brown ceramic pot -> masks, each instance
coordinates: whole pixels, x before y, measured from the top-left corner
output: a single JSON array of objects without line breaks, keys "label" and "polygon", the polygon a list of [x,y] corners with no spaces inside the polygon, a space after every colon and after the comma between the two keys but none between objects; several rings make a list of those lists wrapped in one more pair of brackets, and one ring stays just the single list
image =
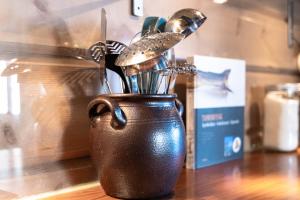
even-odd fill
[{"label": "brown ceramic pot", "polygon": [[185,155],[185,135],[184,126],[181,117],[183,110],[182,104],[176,99],[176,95],[146,95],[124,94],[115,94],[113,95],[102,95],[91,101],[88,107],[91,124],[92,157],[96,165],[101,184],[106,193],[111,196],[119,198],[131,199],[142,198],[151,198],[169,194],[174,187],[183,166]]}]

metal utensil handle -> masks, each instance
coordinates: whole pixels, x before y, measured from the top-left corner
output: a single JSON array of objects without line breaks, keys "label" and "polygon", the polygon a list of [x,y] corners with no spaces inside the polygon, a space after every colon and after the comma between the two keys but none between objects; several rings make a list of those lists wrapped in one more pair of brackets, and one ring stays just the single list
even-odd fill
[{"label": "metal utensil handle", "polygon": [[177,109],[180,116],[182,117],[184,110],[183,104],[182,104],[180,100],[176,99],[175,100],[175,104]]},{"label": "metal utensil handle", "polygon": [[141,30],[140,32],[136,33],[131,39],[129,44],[130,46],[133,42],[134,43],[138,36],[142,34]]},{"label": "metal utensil handle", "polygon": [[103,108],[99,107],[99,105],[103,104],[108,107],[111,113],[112,117],[111,122],[111,126],[115,129],[119,129],[124,128],[127,122],[126,116],[116,101],[108,97],[104,97],[100,96],[93,100],[88,104],[88,114],[90,119],[92,120],[96,117],[101,115],[100,113]]}]

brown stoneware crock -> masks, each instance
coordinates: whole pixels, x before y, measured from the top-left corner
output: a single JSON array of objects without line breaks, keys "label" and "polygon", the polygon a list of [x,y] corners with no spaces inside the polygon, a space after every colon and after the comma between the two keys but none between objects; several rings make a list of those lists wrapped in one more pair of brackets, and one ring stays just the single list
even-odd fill
[{"label": "brown stoneware crock", "polygon": [[185,135],[184,126],[181,117],[183,110],[182,104],[176,99],[177,95],[147,95],[125,94],[113,94],[111,95],[100,95],[88,104],[88,108],[91,125],[91,140],[92,144],[91,153],[97,169],[101,185],[107,194],[114,197],[127,199],[148,198],[152,198],[162,196],[171,193],[179,176],[183,166],[185,155]]}]

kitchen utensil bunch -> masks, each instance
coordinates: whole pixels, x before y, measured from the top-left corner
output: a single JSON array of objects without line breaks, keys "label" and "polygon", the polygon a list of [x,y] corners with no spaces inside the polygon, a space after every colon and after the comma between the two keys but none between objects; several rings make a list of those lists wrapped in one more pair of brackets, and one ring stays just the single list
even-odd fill
[{"label": "kitchen utensil bunch", "polygon": [[100,75],[103,91],[100,92],[111,93],[111,89],[107,80],[106,72],[106,68],[116,72],[120,77],[122,81],[123,93],[150,94],[167,94],[171,91],[175,84],[176,76],[182,74],[196,74],[197,70],[194,66],[186,64],[180,65],[176,64],[175,53],[173,47],[198,29],[206,19],[206,16],[199,11],[194,9],[183,9],[178,11],[168,20],[158,17],[147,17],[144,22],[142,29],[140,38],[128,46],[117,41],[106,40],[106,17],[105,10],[102,8],[101,21],[101,40],[89,48],[90,55],[93,60],[100,65]]}]

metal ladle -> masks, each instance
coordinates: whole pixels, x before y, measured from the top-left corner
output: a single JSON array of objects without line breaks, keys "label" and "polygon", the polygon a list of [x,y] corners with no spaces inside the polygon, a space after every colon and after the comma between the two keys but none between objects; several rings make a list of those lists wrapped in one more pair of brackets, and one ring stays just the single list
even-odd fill
[{"label": "metal ladle", "polygon": [[136,42],[133,43],[124,49],[124,50],[117,59],[115,64],[118,66],[123,67],[139,64],[158,57],[163,53],[174,46],[181,41],[184,37],[184,35],[177,33],[158,33],[150,35],[141,38],[141,39]]},{"label": "metal ladle", "polygon": [[184,9],[180,10],[173,14],[173,15],[167,22],[165,28],[165,32],[182,33],[185,37],[185,38],[189,36],[190,34],[194,32],[204,23],[207,18],[204,14],[199,11],[195,9],[189,9]]},{"label": "metal ladle", "polygon": [[[161,62],[159,57],[166,51],[181,41],[185,37],[181,34],[177,33],[159,33],[155,34],[149,35],[143,37],[138,41],[132,44],[126,48],[124,50],[117,59],[115,64],[123,68],[125,72],[126,76],[128,76],[130,80],[131,84],[131,89],[135,89],[131,92],[138,93],[139,84],[141,87],[141,83],[138,83],[136,76],[140,73],[153,70]],[[144,91],[145,85],[143,84],[142,92],[152,92],[147,83],[147,91]],[[150,76],[148,80],[151,80],[152,77],[150,72]],[[165,66],[163,64],[160,66]]]}]

